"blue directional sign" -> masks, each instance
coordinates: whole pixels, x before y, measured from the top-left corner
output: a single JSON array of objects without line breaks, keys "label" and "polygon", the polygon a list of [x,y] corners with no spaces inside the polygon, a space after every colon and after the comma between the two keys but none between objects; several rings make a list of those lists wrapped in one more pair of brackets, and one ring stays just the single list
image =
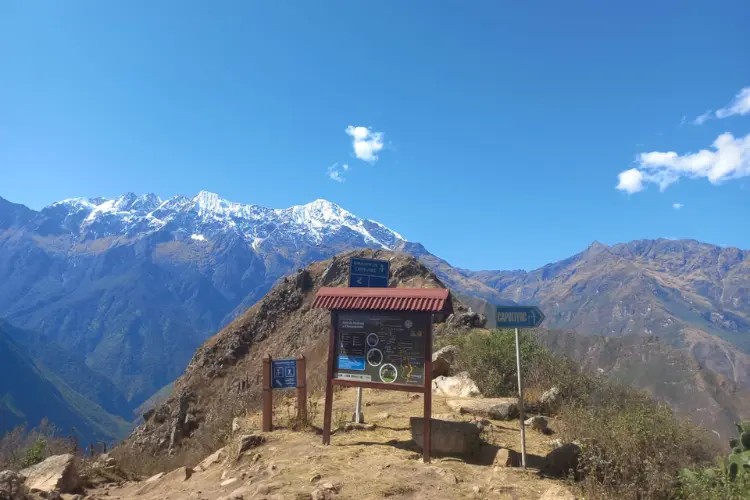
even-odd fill
[{"label": "blue directional sign", "polygon": [[541,324],[546,317],[539,308],[535,306],[496,306],[496,326],[499,328],[533,328]]},{"label": "blue directional sign", "polygon": [[361,258],[351,258],[349,269],[349,287],[380,287],[384,288],[388,287],[390,267],[390,262],[385,260],[381,260]]},{"label": "blue directional sign", "polygon": [[272,378],[271,385],[273,389],[290,388],[297,388],[297,359],[281,359],[279,360],[272,360],[271,372]]}]

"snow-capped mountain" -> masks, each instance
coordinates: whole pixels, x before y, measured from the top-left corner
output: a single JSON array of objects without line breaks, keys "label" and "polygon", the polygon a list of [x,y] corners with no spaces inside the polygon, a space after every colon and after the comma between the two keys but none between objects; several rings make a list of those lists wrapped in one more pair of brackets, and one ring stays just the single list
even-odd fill
[{"label": "snow-capped mountain", "polygon": [[78,231],[82,239],[91,240],[114,236],[134,237],[165,230],[173,232],[178,240],[181,232],[194,241],[208,242],[215,238],[233,234],[241,237],[255,249],[271,249],[280,244],[289,244],[295,247],[302,245],[320,245],[340,237],[350,241],[361,239],[361,245],[391,249],[406,240],[402,236],[377,222],[359,218],[334,203],[321,199],[306,204],[283,209],[276,209],[255,205],[246,205],[225,200],[215,193],[202,191],[192,198],[176,196],[165,201],[153,194],[138,196],[132,193],[127,193],[113,200],[102,198],[89,199],[75,198],[60,201],[44,210],[62,217],[61,225],[72,232]]},{"label": "snow-capped mountain", "polygon": [[280,209],[231,202],[205,190],[192,198],[179,196],[164,200],[153,194],[138,196],[130,192],[116,198],[73,198],[59,201],[38,212],[0,199],[0,316],[17,326],[34,331],[82,356],[90,368],[110,379],[135,406],[179,375],[196,347],[217,330],[262,297],[279,278],[309,264],[355,248],[398,248],[408,244],[402,236],[379,223],[358,217],[329,201],[317,200],[307,204]]}]

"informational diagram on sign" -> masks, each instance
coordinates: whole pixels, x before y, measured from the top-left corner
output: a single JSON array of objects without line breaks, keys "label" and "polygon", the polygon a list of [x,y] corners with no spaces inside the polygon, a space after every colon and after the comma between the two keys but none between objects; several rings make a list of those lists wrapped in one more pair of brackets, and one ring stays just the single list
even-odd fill
[{"label": "informational diagram on sign", "polygon": [[370,382],[424,385],[424,369],[425,347],[429,316],[392,312],[347,312],[338,314],[336,353],[336,368],[334,378]]}]

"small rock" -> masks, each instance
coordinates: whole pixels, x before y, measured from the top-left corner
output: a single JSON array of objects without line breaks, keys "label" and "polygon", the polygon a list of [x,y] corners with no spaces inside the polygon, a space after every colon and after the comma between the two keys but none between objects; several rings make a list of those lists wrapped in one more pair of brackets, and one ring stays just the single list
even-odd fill
[{"label": "small rock", "polygon": [[220,479],[222,480],[226,479],[229,473],[229,471],[226,471],[226,470],[222,472]]},{"label": "small rock", "polygon": [[256,494],[261,495],[267,495],[273,491],[277,490],[283,487],[283,483],[279,482],[272,482],[268,483],[263,483],[258,485],[256,490]]},{"label": "small rock", "polygon": [[371,431],[375,429],[375,424],[363,424],[352,422],[347,422],[344,427],[345,432],[346,431],[360,430],[367,431]]},{"label": "small rock", "polygon": [[495,405],[488,410],[488,417],[498,420],[510,420],[517,417],[519,414],[518,406],[514,403],[510,402],[506,402]]},{"label": "small rock", "polygon": [[459,483],[457,476],[452,472],[448,470],[437,468],[436,471],[437,473],[442,479],[445,483],[454,485]]},{"label": "small rock", "polygon": [[432,359],[432,378],[434,379],[440,376],[446,376],[450,375],[451,367],[455,360],[458,349],[456,346],[449,345],[449,346],[444,347],[433,354]]},{"label": "small rock", "polygon": [[371,402],[367,402],[366,401],[365,406],[368,407],[372,406],[372,403]]},{"label": "small rock", "polygon": [[539,500],[575,500],[575,496],[569,491],[563,487],[558,485],[555,485],[550,488],[541,496]]},{"label": "small rock", "polygon": [[409,397],[410,400],[416,400],[420,398],[420,394],[419,394],[413,393],[415,394],[410,394]]},{"label": "small rock", "polygon": [[544,406],[549,409],[555,409],[559,405],[561,397],[561,390],[557,387],[553,387],[545,392],[544,392],[539,401]]},{"label": "small rock", "polygon": [[232,422],[232,427],[231,425],[232,433],[234,434],[238,432],[241,428],[239,417],[235,417]]},{"label": "small rock", "polygon": [[243,486],[236,489],[226,496],[226,500],[244,500],[253,498],[251,489],[247,486]]},{"label": "small rock", "polygon": [[314,483],[320,480],[322,476],[318,473],[316,473],[311,477],[310,482],[313,483]]},{"label": "small rock", "polygon": [[481,488],[478,486],[476,485],[472,487],[472,491],[476,494],[479,494],[481,492]]},{"label": "small rock", "polygon": [[237,482],[238,482],[238,478],[230,478],[221,482],[220,485],[221,487],[225,487],[233,484]]},{"label": "small rock", "polygon": [[494,461],[494,466],[507,467],[516,467],[520,466],[521,461],[518,453],[512,450],[505,448],[500,448],[497,452]]},{"label": "small rock", "polygon": [[526,426],[530,426],[534,430],[538,431],[543,432],[547,429],[548,422],[546,418],[542,416],[535,416],[526,420],[524,423]]},{"label": "small rock", "polygon": [[265,437],[259,434],[253,434],[249,435],[244,435],[240,437],[239,441],[239,445],[237,454],[237,458],[250,449],[259,446],[265,442]]},{"label": "small rock", "polygon": [[550,476],[561,477],[567,476],[570,471],[577,471],[581,449],[576,443],[567,443],[553,450],[546,455],[544,462],[543,473]]},{"label": "small rock", "polygon": [[391,414],[387,412],[384,412],[379,414],[374,417],[378,420],[386,420],[390,418],[391,418]]},{"label": "small rock", "polygon": [[329,500],[333,497],[329,491],[318,488],[316,488],[311,494],[310,499],[313,500]]},{"label": "small rock", "polygon": [[325,482],[327,483],[323,483],[321,486],[323,489],[331,491],[335,491],[337,489],[334,484],[333,484],[329,482]]}]

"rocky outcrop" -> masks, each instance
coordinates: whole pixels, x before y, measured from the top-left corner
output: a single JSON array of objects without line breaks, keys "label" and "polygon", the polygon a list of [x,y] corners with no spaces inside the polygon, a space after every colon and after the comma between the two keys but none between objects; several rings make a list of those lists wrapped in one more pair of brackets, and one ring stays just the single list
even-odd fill
[{"label": "rocky outcrop", "polygon": [[545,457],[544,464],[542,471],[544,474],[555,477],[562,477],[567,476],[570,471],[574,472],[578,471],[578,465],[581,449],[576,443],[567,443],[554,449]]},{"label": "rocky outcrop", "polygon": [[75,457],[71,454],[65,454],[50,457],[40,463],[28,468],[22,470],[21,474],[26,477],[26,485],[31,492],[50,492],[57,491],[61,493],[75,493],[81,488],[82,482],[75,464]]},{"label": "rocky outcrop", "polygon": [[26,478],[24,475],[14,471],[7,470],[0,472],[0,500],[26,500],[28,490],[25,484]]},{"label": "rocky outcrop", "polygon": [[461,328],[484,328],[487,322],[487,318],[482,314],[471,311],[465,312],[457,312],[449,317],[446,322],[451,325]]}]

